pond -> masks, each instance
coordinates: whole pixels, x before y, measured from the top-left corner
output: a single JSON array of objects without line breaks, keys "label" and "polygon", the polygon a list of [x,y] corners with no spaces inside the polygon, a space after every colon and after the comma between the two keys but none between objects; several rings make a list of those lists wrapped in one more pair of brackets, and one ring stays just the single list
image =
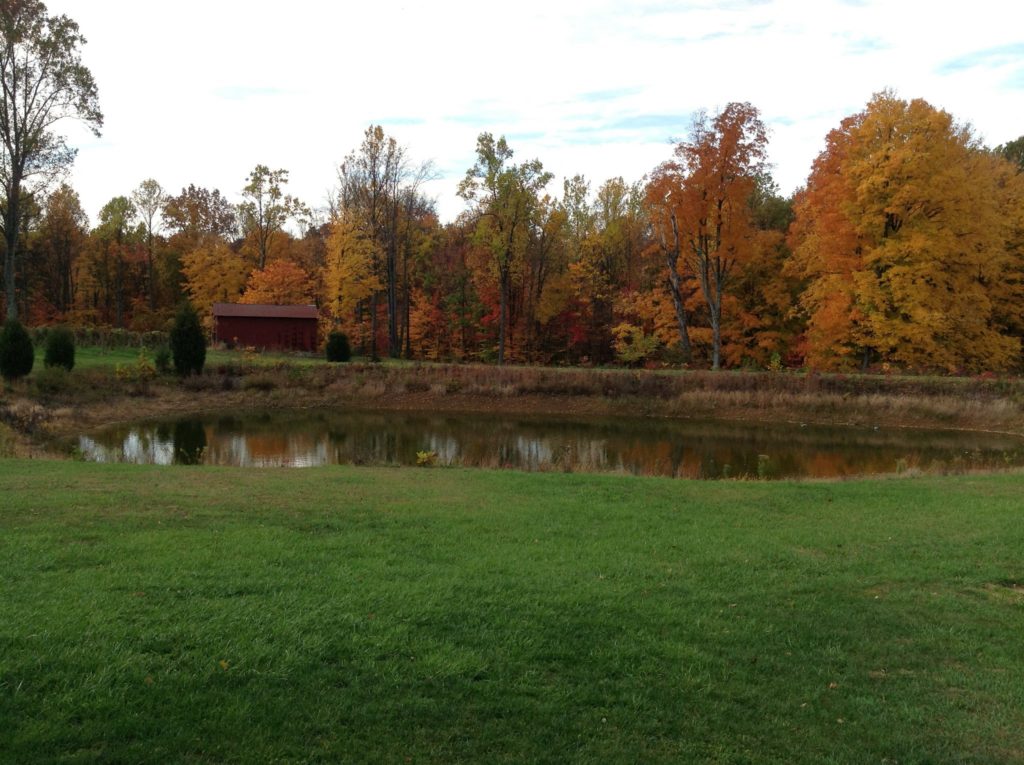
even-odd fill
[{"label": "pond", "polygon": [[157,464],[198,464],[255,467],[302,467],[332,464],[383,465],[415,465],[419,460],[438,465],[588,472],[614,472],[694,478],[749,478],[835,477],[920,471],[939,472],[1024,466],[1024,440],[1013,436],[985,433],[639,418],[579,419],[500,415],[302,410],[193,417],[116,427],[78,438],[78,451],[88,461]]}]

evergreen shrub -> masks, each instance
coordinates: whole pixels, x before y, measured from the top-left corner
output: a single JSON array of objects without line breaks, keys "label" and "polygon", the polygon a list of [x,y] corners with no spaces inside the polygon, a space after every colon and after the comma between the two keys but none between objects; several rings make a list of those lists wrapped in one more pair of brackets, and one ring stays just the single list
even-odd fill
[{"label": "evergreen shrub", "polygon": [[70,372],[75,364],[75,347],[74,336],[70,330],[64,327],[58,327],[51,330],[46,337],[44,361],[44,366],[48,368],[53,367],[60,367]]},{"label": "evergreen shrub", "polygon": [[7,381],[15,380],[26,376],[31,372],[34,362],[34,349],[30,336],[21,323],[11,318],[5,323],[3,328],[0,332],[0,376]]},{"label": "evergreen shrub", "polygon": [[185,303],[179,311],[175,319],[170,335],[170,347],[175,371],[182,376],[201,373],[205,364],[206,352],[206,339],[197,314],[190,304]]},{"label": "evergreen shrub", "polygon": [[346,334],[339,332],[332,332],[329,336],[326,346],[326,357],[328,362],[346,362],[350,360],[351,356],[351,351],[349,341]]}]

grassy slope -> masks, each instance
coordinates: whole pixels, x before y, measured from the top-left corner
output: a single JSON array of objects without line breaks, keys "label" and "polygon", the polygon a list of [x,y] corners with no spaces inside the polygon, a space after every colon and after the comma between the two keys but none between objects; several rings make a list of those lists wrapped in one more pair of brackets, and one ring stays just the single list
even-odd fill
[{"label": "grassy slope", "polygon": [[164,468],[0,461],[0,761],[123,762],[381,761],[386,762],[1020,762],[1024,757],[1024,595],[1007,584],[1024,581],[1021,476],[819,484],[696,483],[622,477],[445,470],[335,468],[301,471]]}]

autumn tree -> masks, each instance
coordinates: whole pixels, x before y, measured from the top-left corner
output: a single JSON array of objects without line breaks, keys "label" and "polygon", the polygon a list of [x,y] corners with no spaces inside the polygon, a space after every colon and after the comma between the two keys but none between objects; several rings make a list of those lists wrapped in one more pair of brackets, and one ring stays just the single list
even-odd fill
[{"label": "autumn tree", "polygon": [[692,359],[692,347],[689,328],[690,319],[687,304],[692,292],[690,286],[690,276],[685,272],[684,237],[680,227],[683,177],[681,168],[677,163],[667,162],[656,168],[646,188],[646,200],[653,230],[654,242],[665,265],[668,289],[671,296],[679,338],[679,346],[684,363]]},{"label": "autumn tree", "polygon": [[470,204],[476,221],[476,240],[489,255],[497,277],[499,296],[499,328],[497,358],[499,364],[504,364],[508,323],[508,307],[513,272],[525,255],[528,227],[538,203],[540,193],[554,175],[544,170],[541,162],[537,158],[517,165],[511,163],[513,152],[503,136],[496,141],[491,134],[485,132],[479,136],[477,144],[477,161],[459,185],[458,195]]},{"label": "autumn tree", "polygon": [[723,298],[736,263],[749,252],[752,242],[752,229],[748,201],[766,164],[767,130],[756,108],[749,104],[732,102],[712,118],[703,112],[696,116],[688,140],[677,145],[675,152],[683,178],[676,220],[693,271],[696,275],[708,310],[712,333],[712,368],[717,370],[721,366]]},{"label": "autumn tree", "polygon": [[252,267],[242,256],[232,250],[230,246],[220,238],[209,237],[182,258],[182,268],[186,289],[196,310],[205,323],[210,324],[212,304],[216,302],[236,302],[243,293]]},{"label": "autumn tree", "polygon": [[888,91],[875,95],[863,111],[846,119],[828,135],[826,149],[816,159],[805,191],[798,196],[791,238],[794,248],[793,269],[809,283],[800,301],[808,317],[808,359],[817,366],[844,368],[859,358],[865,366],[872,358],[919,369],[1003,369],[1020,360],[1020,338],[1009,335],[1006,317],[1019,312],[1021,253],[1012,243],[1020,230],[1023,177],[1009,161],[983,149],[970,128],[920,99],[907,102]]},{"label": "autumn tree", "polygon": [[112,304],[114,310],[113,321],[116,327],[125,327],[127,300],[129,296],[132,266],[139,260],[141,234],[136,227],[137,211],[134,205],[127,197],[119,196],[108,201],[100,211],[98,224],[92,233],[93,258],[91,264],[94,278],[101,290],[103,305],[109,310]]},{"label": "autumn tree", "polygon": [[[411,258],[421,243],[424,229],[437,226],[432,203],[420,191],[422,184],[435,176],[431,163],[414,164],[408,156],[408,151],[378,125],[371,125],[365,131],[363,140],[358,149],[349,153],[338,168],[338,185],[335,196],[336,213],[344,215],[349,224],[358,226],[375,243],[374,266],[386,304],[386,327],[388,354],[393,357],[400,356],[404,342],[409,353],[410,277],[409,270]],[[370,296],[371,336],[371,355],[376,355],[379,292]]]},{"label": "autumn tree", "polygon": [[753,363],[763,367],[781,365],[785,359],[795,360],[799,358],[799,341],[804,328],[802,317],[794,309],[802,285],[800,280],[785,270],[792,253],[786,243],[786,235],[793,218],[791,200],[780,195],[776,184],[769,174],[765,173],[758,177],[754,190],[748,200],[753,230],[748,251],[736,265],[723,305],[723,360],[730,365]]},{"label": "autumn tree", "polygon": [[286,260],[274,260],[263,269],[253,271],[249,278],[244,292],[239,302],[249,304],[288,305],[303,305],[313,303],[316,289],[308,273],[292,261]]},{"label": "autumn tree", "polygon": [[4,277],[7,317],[14,318],[17,314],[15,278],[23,193],[39,192],[71,164],[76,152],[54,128],[65,119],[77,119],[98,136],[103,120],[98,101],[98,93],[91,71],[81,63],[80,48],[86,42],[76,22],[64,15],[49,16],[45,5],[37,0],[0,3],[0,80],[3,96],[0,100],[0,180],[3,184],[5,256]]},{"label": "autumn tree", "polygon": [[642,218],[641,189],[632,187],[619,176],[606,181],[598,189],[588,215],[590,228],[579,249],[572,268],[579,296],[587,308],[588,338],[588,357],[595,361],[604,362],[611,360],[615,302],[618,295],[630,287],[631,275],[636,257],[643,248],[641,241]]},{"label": "autumn tree", "polygon": [[332,318],[334,328],[342,328],[361,344],[369,338],[362,328],[362,316],[369,313],[368,304],[371,296],[379,292],[382,286],[374,265],[378,260],[378,244],[355,222],[341,214],[332,221],[326,243],[326,262],[323,281],[324,304]]},{"label": "autumn tree", "polygon": [[283,230],[288,221],[301,220],[309,216],[307,207],[296,198],[284,193],[283,187],[288,184],[288,171],[283,169],[271,170],[266,165],[257,165],[247,178],[247,183],[242,191],[243,201],[238,207],[239,217],[244,231],[253,241],[257,250],[257,269],[262,270],[266,267],[270,243],[273,237]]},{"label": "autumn tree", "polygon": [[88,219],[83,210],[77,193],[68,184],[61,184],[47,198],[44,213],[34,244],[34,258],[37,268],[37,287],[53,305],[57,313],[64,315],[72,309],[75,296],[74,266],[86,245],[88,233]]},{"label": "autumn tree", "polygon": [[556,336],[562,328],[551,326],[552,322],[561,315],[571,298],[568,270],[569,261],[566,235],[567,215],[559,200],[546,195],[537,201],[529,228],[525,259],[522,265],[517,298],[524,326],[523,353],[536,361],[543,361],[550,356]]},{"label": "autumn tree", "polygon": [[159,183],[153,179],[146,179],[132,193],[131,199],[145,228],[146,238],[147,280],[147,290],[150,310],[154,309],[156,301],[156,284],[154,264],[154,238],[159,226],[159,217],[167,201],[167,195]]},{"label": "autumn tree", "polygon": [[217,189],[210,190],[190,184],[187,188],[183,188],[180,194],[167,198],[161,212],[165,226],[175,234],[186,239],[190,248],[206,237],[230,238],[237,232],[237,221],[236,210]]},{"label": "autumn tree", "polygon": [[420,259],[409,325],[410,344],[413,349],[432,358],[447,358],[466,359],[478,352],[483,329],[482,319],[487,311],[478,291],[474,276],[472,236],[475,225],[466,212],[438,230],[433,246],[427,248]]}]

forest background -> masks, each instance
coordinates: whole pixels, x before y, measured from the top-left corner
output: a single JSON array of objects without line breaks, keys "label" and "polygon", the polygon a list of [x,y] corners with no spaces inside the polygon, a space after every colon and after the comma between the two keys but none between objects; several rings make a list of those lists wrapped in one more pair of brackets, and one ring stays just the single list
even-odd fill
[{"label": "forest background", "polygon": [[[152,177],[106,203],[92,224],[65,175],[75,151],[48,127],[68,115],[98,131],[102,124],[95,84],[73,52],[83,39],[68,18],[45,19],[35,31],[16,28],[33,14],[8,19],[4,109],[3,312],[35,326],[66,324],[85,330],[166,331],[178,304],[188,299],[208,324],[213,302],[316,303],[324,332],[344,330],[358,351],[370,357],[564,364],[673,365],[967,373],[1020,371],[1024,366],[1024,137],[992,149],[982,144],[969,125],[919,99],[909,101],[885,90],[830,132],[803,188],[782,197],[767,163],[769,132],[754,104],[734,102],[715,112],[698,112],[671,155],[641,179],[568,177],[558,192],[540,158],[520,160],[504,137],[480,133],[474,162],[457,188],[466,208],[454,221],[442,222],[424,186],[437,178],[432,167],[375,124],[341,164],[326,207],[315,209],[288,193],[288,170],[257,164],[233,197],[193,184],[174,195]],[[39,138],[28,140],[14,90],[52,62],[46,44],[67,55],[64,69],[48,81],[56,111],[39,116]],[[19,59],[19,34],[41,40],[37,61]]]}]

